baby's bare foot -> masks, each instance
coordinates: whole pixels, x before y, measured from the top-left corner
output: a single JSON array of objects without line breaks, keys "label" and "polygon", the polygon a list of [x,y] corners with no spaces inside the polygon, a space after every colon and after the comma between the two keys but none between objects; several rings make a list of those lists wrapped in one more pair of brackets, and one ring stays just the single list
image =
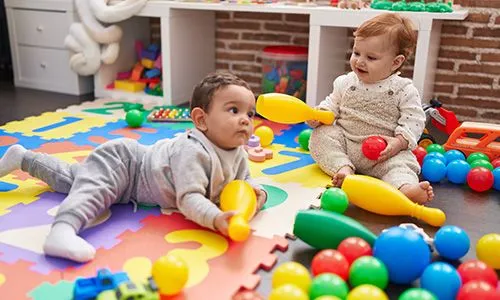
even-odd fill
[{"label": "baby's bare foot", "polygon": [[352,168],[348,166],[343,166],[332,178],[332,185],[335,187],[341,187],[344,180],[347,175],[351,175],[355,173],[354,172]]},{"label": "baby's bare foot", "polygon": [[433,189],[428,181],[424,181],[417,184],[412,185],[408,184],[404,185],[399,190],[404,194],[411,200],[416,203],[420,204],[424,204],[434,199],[434,194]]}]

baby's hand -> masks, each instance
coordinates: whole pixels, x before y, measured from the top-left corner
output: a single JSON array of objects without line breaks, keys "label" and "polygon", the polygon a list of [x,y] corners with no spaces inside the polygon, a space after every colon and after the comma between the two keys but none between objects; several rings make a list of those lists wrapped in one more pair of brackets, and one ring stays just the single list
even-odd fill
[{"label": "baby's hand", "polygon": [[323,124],[320,121],[316,120],[307,120],[305,123],[312,128],[315,128]]},{"label": "baby's hand", "polygon": [[229,219],[237,213],[236,211],[226,211],[228,212],[223,212],[216,216],[215,220],[214,221],[214,228],[225,236],[228,236],[228,231]]},{"label": "baby's hand", "polygon": [[257,206],[256,210],[255,215],[260,211],[266,202],[267,200],[267,193],[260,189],[254,187],[254,190],[256,194],[257,200]]},{"label": "baby's hand", "polygon": [[382,136],[383,135],[379,136],[384,139],[387,143],[387,145],[385,149],[381,152],[377,162],[382,162],[396,155],[402,150],[404,149],[404,145],[402,143],[401,139],[397,138],[398,137]]}]

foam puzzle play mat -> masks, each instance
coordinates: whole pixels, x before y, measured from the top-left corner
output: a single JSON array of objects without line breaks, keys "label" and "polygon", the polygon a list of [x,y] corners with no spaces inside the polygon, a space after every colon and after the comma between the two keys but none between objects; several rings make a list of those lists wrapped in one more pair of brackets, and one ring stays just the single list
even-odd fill
[{"label": "foam puzzle play mat", "polygon": [[[250,161],[252,175],[267,191],[269,199],[262,211],[251,223],[252,235],[244,242],[238,243],[188,221],[176,211],[162,211],[157,207],[140,207],[135,213],[132,205],[115,205],[95,222],[97,226],[84,231],[83,235],[96,249],[96,258],[88,263],[82,264],[43,255],[42,246],[58,207],[65,195],[53,191],[44,183],[18,170],[0,179],[0,299],[72,299],[77,279],[90,279],[97,290],[98,280],[117,283],[124,280],[147,283],[154,263],[169,254],[182,258],[189,270],[186,281],[180,294],[167,297],[162,294],[162,299],[229,299],[240,290],[253,290],[258,284],[260,279],[256,272],[260,269],[270,270],[276,262],[276,251],[286,251],[288,245],[287,234],[291,233],[296,212],[318,204],[318,195],[329,180],[314,164],[308,152],[300,148],[297,138],[306,125],[280,125],[256,118],[255,127],[264,126],[271,128],[272,144],[264,148],[274,154],[262,162],[258,143],[249,147],[257,162]],[[193,126],[191,122],[145,122],[135,128],[128,125],[134,124],[133,111],[141,111],[144,119],[152,112],[160,110],[154,103],[141,101],[141,104],[104,99],[94,101],[8,123],[0,128],[0,158],[10,145],[18,143],[29,149],[54,155],[70,163],[81,161],[98,145],[109,140],[124,137],[135,139],[147,146],[162,138],[171,138]],[[129,279],[120,277],[123,271]],[[224,288],[213,288],[222,284]],[[281,222],[275,222],[278,215]]]}]

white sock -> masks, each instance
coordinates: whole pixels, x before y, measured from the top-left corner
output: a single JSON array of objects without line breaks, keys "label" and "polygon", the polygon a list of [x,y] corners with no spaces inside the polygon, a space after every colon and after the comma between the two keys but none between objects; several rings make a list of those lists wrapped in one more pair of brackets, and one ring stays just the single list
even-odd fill
[{"label": "white sock", "polygon": [[77,235],[74,228],[70,225],[63,222],[54,224],[43,246],[45,254],[47,255],[64,258],[79,262],[87,262],[93,259],[95,255],[95,250],[93,246]]},{"label": "white sock", "polygon": [[22,146],[17,144],[8,148],[4,155],[0,160],[0,178],[7,175],[13,171],[21,168],[21,166],[25,152],[28,151]]}]

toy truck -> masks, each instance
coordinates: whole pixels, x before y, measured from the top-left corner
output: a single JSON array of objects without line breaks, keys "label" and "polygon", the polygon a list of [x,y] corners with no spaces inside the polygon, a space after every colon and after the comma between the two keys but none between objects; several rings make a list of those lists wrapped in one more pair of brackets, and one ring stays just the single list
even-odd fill
[{"label": "toy truck", "polygon": [[73,300],[86,300],[95,299],[102,291],[109,290],[115,290],[120,283],[129,281],[128,275],[124,272],[114,273],[116,274],[111,273],[109,269],[99,269],[96,277],[88,278],[80,278],[75,281],[73,296]]}]

